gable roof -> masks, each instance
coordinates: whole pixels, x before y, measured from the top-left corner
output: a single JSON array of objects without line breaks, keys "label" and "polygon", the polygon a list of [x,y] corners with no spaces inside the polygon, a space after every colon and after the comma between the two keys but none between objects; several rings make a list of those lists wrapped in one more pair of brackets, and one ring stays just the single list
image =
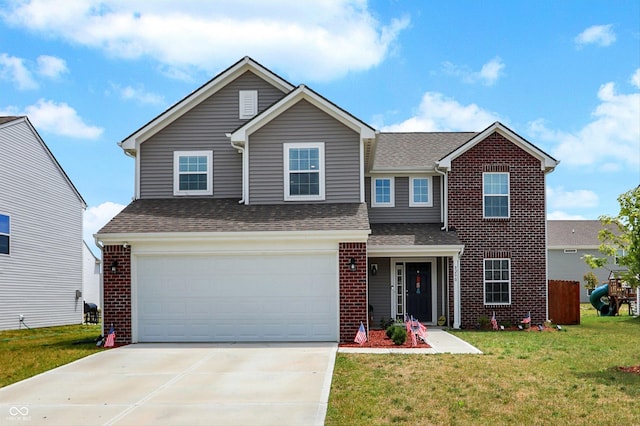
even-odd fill
[{"label": "gable roof", "polygon": [[344,125],[360,134],[362,139],[371,139],[375,138],[375,130],[371,127],[348,112],[325,98],[305,85],[300,85],[281,99],[241,126],[230,134],[231,144],[241,144],[245,142],[250,134],[258,130],[285,111],[302,100],[306,100],[311,104],[340,122]]},{"label": "gable roof", "polygon": [[[597,238],[600,230],[604,229],[604,225],[598,220],[549,220],[547,223],[547,247],[551,249],[558,248],[570,248],[597,249],[602,242]],[[608,228],[615,232],[615,225]]]},{"label": "gable roof", "polygon": [[389,133],[380,132],[377,136],[375,149],[368,167],[369,173],[400,172],[423,172],[435,169],[437,161],[456,148],[462,145],[475,135],[475,132],[423,132]]},{"label": "gable roof", "polygon": [[192,109],[203,101],[220,90],[239,76],[249,71],[257,75],[279,89],[284,93],[290,92],[295,86],[258,63],[251,58],[247,56],[242,59],[217,75],[197,89],[176,103],[126,138],[118,144],[125,152],[135,155],[139,144],[143,142]]},{"label": "gable roof", "polygon": [[27,126],[34,136],[34,137],[42,146],[51,159],[52,161],[68,184],[80,202],[84,210],[87,206],[87,204],[71,180],[53,154],[30,121],[27,116],[0,116],[0,131],[3,129],[16,124],[23,123]]},{"label": "gable roof", "polygon": [[450,170],[452,160],[469,150],[495,132],[501,135],[531,155],[540,160],[541,164],[541,169],[547,172],[552,171],[560,162],[555,159],[498,121],[494,123],[462,145],[441,158],[437,163],[437,167],[444,170]]}]

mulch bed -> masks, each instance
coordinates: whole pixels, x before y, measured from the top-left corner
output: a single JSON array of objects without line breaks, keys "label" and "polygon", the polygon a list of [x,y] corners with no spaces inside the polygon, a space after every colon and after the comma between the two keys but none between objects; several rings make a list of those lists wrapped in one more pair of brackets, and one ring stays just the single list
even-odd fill
[{"label": "mulch bed", "polygon": [[397,345],[390,339],[386,335],[385,330],[370,330],[369,332],[368,341],[362,345],[354,342],[350,343],[342,343],[338,345],[341,347],[352,347],[375,348],[430,348],[430,346],[419,339],[416,347],[412,346],[411,338],[408,335],[406,342],[402,345]]},{"label": "mulch bed", "polygon": [[640,365],[636,366],[624,367],[618,367],[619,370],[626,373],[635,374],[640,375]]}]

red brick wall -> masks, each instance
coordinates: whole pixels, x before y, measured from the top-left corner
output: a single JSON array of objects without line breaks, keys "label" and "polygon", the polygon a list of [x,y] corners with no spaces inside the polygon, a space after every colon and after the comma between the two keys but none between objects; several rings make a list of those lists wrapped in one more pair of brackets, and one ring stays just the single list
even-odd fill
[{"label": "red brick wall", "polygon": [[[103,306],[103,317],[105,333],[108,333],[112,323],[116,332],[116,343],[131,343],[131,315],[131,251],[130,247],[125,248],[121,245],[105,245],[102,250],[103,256],[103,287],[104,291]],[[118,262],[116,274],[112,273],[111,266],[114,261]]]},{"label": "red brick wall", "polygon": [[[516,324],[530,311],[533,323],[539,323],[546,319],[546,301],[545,180],[540,161],[519,148],[498,133],[494,133],[453,161],[448,181],[448,198],[449,226],[456,228],[459,237],[465,246],[460,265],[461,287],[461,321],[463,327],[474,327],[480,315],[490,316],[495,310],[498,321],[508,320]],[[484,305],[483,258],[492,256],[511,257],[511,306]],[[483,219],[482,174],[486,171],[508,171],[510,175],[510,198],[511,214],[509,219]],[[453,300],[453,287],[450,281],[450,295]],[[449,306],[453,313],[452,299]]]},{"label": "red brick wall", "polygon": [[[340,329],[340,342],[348,342],[353,340],[361,322],[367,325],[367,298],[366,294],[367,286],[367,250],[366,243],[339,243],[339,263]],[[356,271],[351,271],[349,265],[351,257],[355,259],[357,267]]]}]

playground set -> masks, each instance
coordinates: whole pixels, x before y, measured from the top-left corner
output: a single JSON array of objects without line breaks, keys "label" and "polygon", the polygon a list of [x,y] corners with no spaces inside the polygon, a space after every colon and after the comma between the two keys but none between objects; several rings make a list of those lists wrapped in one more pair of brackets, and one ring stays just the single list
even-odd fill
[{"label": "playground set", "polygon": [[627,304],[629,315],[638,315],[638,307],[637,295],[633,290],[638,290],[625,285],[619,278],[614,277],[610,277],[608,282],[594,289],[590,296],[590,302],[601,316],[614,316],[618,314],[622,305]]}]

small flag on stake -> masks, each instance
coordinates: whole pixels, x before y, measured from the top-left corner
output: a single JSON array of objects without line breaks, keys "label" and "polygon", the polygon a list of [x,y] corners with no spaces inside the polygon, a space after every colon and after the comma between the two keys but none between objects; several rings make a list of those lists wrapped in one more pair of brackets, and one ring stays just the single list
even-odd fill
[{"label": "small flag on stake", "polygon": [[358,344],[362,345],[367,342],[367,337],[365,328],[362,322],[361,321],[359,329],[355,337],[354,342],[358,343]]},{"label": "small flag on stake", "polygon": [[529,312],[522,321],[522,323],[526,324],[531,322],[531,317],[530,312]]},{"label": "small flag on stake", "polygon": [[116,335],[115,330],[113,324],[112,324],[108,335],[105,341],[104,346],[105,347],[113,347],[115,343],[115,339]]},{"label": "small flag on stake", "polygon": [[491,321],[492,327],[494,330],[498,330],[499,329],[495,314],[495,310],[493,313],[493,315]]}]

